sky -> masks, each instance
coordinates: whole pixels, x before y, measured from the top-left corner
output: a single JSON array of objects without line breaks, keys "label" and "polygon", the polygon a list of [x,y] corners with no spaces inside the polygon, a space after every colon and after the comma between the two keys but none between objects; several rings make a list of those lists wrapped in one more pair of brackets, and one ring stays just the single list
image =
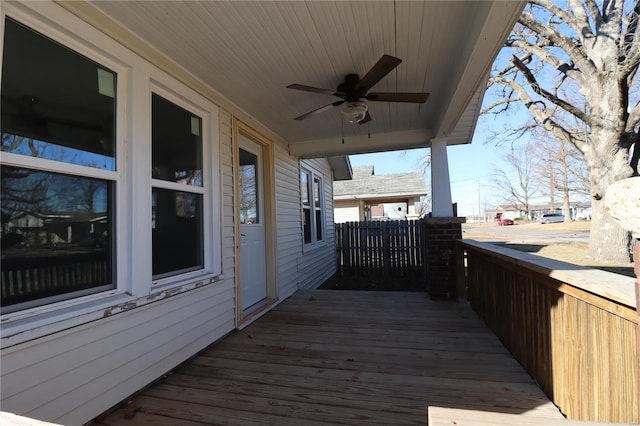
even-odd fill
[{"label": "sky", "polygon": [[[502,149],[491,143],[484,143],[479,134],[483,132],[479,130],[476,134],[471,144],[452,146],[447,148],[452,195],[452,201],[458,203],[458,216],[470,216],[478,213],[478,192],[480,192],[480,201],[481,209],[492,208],[503,201],[494,195],[495,189],[490,183],[494,167],[501,165],[501,153]],[[425,157],[429,151],[428,147],[403,151],[396,151],[380,153],[353,155],[349,156],[352,166],[373,165],[376,175],[420,171],[420,159]]]}]

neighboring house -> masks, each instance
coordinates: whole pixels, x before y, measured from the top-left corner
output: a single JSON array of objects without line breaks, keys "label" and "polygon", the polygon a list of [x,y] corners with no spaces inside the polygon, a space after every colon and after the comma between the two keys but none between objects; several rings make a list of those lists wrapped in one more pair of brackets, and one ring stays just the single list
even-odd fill
[{"label": "neighboring house", "polygon": [[[486,217],[490,220],[491,218],[518,219],[526,219],[526,213],[523,207],[518,205],[497,205],[494,209],[485,211]],[[591,219],[591,206],[590,202],[583,202],[577,201],[570,203],[569,214],[572,220],[581,219]],[[530,219],[534,220],[546,213],[561,213],[566,215],[563,211],[562,202],[557,202],[553,208],[548,204],[530,204]]]},{"label": "neighboring house", "polygon": [[22,244],[35,245],[84,242],[94,235],[102,234],[108,232],[106,213],[97,213],[73,211],[71,212],[22,212],[14,216],[8,221],[5,233],[20,235]]},{"label": "neighboring house", "polygon": [[421,212],[421,207],[428,192],[424,177],[421,173],[416,172],[376,175],[373,166],[353,167],[353,179],[334,182],[334,218],[336,223],[342,223],[352,221],[381,220],[407,220],[420,218]]},{"label": "neighboring house", "polygon": [[[591,203],[588,201],[571,201],[569,207],[569,216],[572,220],[587,219],[591,219]],[[538,218],[547,213],[561,213],[567,217],[567,213],[563,211],[565,210],[562,201],[554,203],[553,209],[550,203],[531,205],[531,213],[534,218]]]},{"label": "neighboring house", "polygon": [[[22,215],[58,211],[72,216],[84,211],[105,212],[96,218],[100,243],[88,248],[74,240],[73,234],[92,232],[69,222],[56,223],[63,245],[17,244],[2,252],[2,283],[0,388],[2,410],[63,424],[82,424],[115,405],[234,330],[246,326],[299,289],[316,288],[336,271],[332,181],[352,178],[347,154],[430,146],[432,154],[433,217],[444,223],[453,216],[446,146],[471,143],[490,65],[527,2],[482,1],[478,2],[336,2],[52,2],[0,2],[2,60],[2,238],[8,237],[10,223]],[[334,89],[348,72],[366,73],[394,45],[407,54],[392,78],[370,77],[376,92],[432,91],[425,105],[369,102],[372,121],[362,126],[343,123],[339,108],[321,107],[323,116],[295,122],[292,118],[338,99],[329,95],[288,90],[286,86],[295,82]],[[395,18],[409,31],[394,31]]]},{"label": "neighboring house", "polygon": [[485,211],[485,215],[490,219],[492,218],[496,220],[499,218],[502,219],[521,219],[526,217],[526,212],[522,206],[514,205],[497,205],[494,209]]}]

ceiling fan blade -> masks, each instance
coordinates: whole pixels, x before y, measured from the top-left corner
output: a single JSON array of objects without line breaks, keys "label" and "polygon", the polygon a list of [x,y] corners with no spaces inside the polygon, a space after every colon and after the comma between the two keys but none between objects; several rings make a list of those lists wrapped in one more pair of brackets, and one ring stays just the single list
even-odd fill
[{"label": "ceiling fan blade", "polygon": [[321,107],[304,114],[294,118],[294,120],[303,120],[311,116],[321,113],[330,109],[335,106],[339,106],[345,102],[344,100],[340,101],[337,101]]},{"label": "ceiling fan blade", "polygon": [[356,84],[355,89],[358,91],[366,91],[368,90],[389,73],[402,62],[402,60],[388,55],[383,55],[380,60],[376,63],[362,79]]},{"label": "ceiling fan blade", "polygon": [[429,93],[422,93],[400,92],[375,92],[367,94],[366,99],[370,101],[398,102],[417,103],[425,103],[429,96]]},{"label": "ceiling fan blade", "polygon": [[331,95],[339,97],[345,97],[347,94],[340,92],[334,90],[318,88],[299,84],[293,84],[286,86],[286,88],[303,91],[324,94]]},{"label": "ceiling fan blade", "polygon": [[357,124],[359,124],[361,125],[369,122],[372,121],[372,118],[369,112],[370,111],[367,111],[364,118]]}]

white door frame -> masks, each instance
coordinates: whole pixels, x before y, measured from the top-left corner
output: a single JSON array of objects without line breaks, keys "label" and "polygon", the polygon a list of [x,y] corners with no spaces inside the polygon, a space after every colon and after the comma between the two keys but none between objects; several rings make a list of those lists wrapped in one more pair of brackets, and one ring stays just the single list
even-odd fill
[{"label": "white door frame", "polygon": [[[235,250],[236,262],[235,275],[236,313],[236,326],[240,325],[255,317],[277,301],[276,267],[277,263],[275,236],[275,173],[273,144],[271,140],[235,117],[233,123],[234,184],[235,226]],[[243,314],[242,305],[242,280],[240,240],[241,236],[239,214],[240,209],[239,202],[239,149],[240,135],[261,146],[262,154],[261,174],[263,194],[263,221],[265,229],[265,250],[267,282],[267,299],[254,310]]]}]

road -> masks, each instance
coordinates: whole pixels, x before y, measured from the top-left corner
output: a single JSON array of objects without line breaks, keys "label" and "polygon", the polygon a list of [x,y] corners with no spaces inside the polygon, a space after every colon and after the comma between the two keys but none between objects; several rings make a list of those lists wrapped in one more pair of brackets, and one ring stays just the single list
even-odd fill
[{"label": "road", "polygon": [[483,225],[469,224],[463,224],[463,238],[469,238],[490,241],[500,241],[514,243],[538,243],[542,242],[546,243],[561,242],[582,242],[587,243],[589,238],[588,224],[573,226],[568,228],[565,224],[561,223],[557,224],[545,224],[531,223],[511,226],[498,226],[494,224]]}]

